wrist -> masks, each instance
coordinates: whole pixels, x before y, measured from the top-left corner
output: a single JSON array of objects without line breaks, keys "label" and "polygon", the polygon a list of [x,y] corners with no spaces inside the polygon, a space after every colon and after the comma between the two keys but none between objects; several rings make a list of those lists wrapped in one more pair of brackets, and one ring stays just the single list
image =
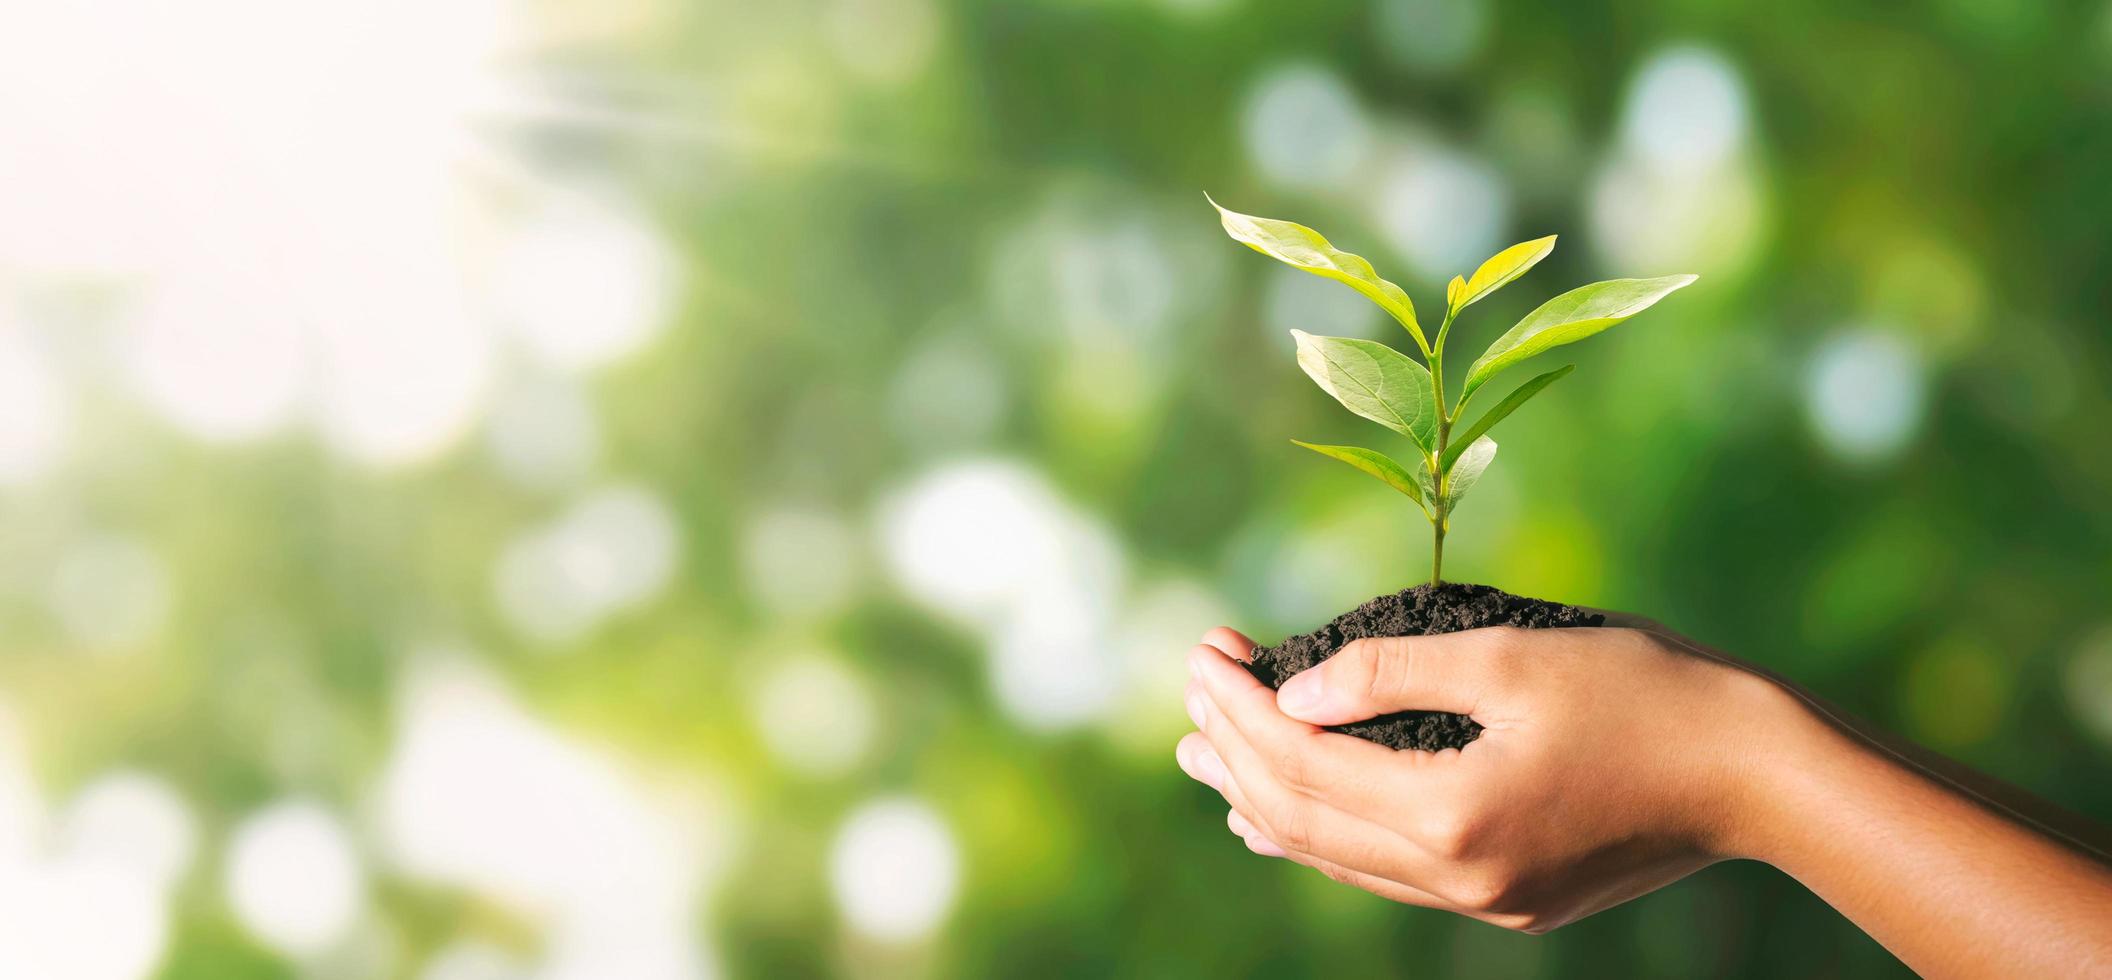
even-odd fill
[{"label": "wrist", "polygon": [[1758,860],[1789,872],[1800,849],[1802,836],[1814,826],[1813,811],[1841,793],[1840,779],[1854,779],[1860,763],[1858,746],[1813,699],[1783,682],[1741,670],[1734,682],[1732,725],[1721,797],[1725,819],[1713,843],[1715,853],[1727,858]]},{"label": "wrist", "polygon": [[1753,727],[1745,760],[1745,776],[1733,795],[1739,825],[1728,841],[1731,857],[1757,860],[1797,877],[1799,857],[1826,843],[1811,836],[1826,833],[1827,815],[1853,794],[1857,784],[1872,776],[1868,751],[1818,701],[1783,682],[1753,674]]}]

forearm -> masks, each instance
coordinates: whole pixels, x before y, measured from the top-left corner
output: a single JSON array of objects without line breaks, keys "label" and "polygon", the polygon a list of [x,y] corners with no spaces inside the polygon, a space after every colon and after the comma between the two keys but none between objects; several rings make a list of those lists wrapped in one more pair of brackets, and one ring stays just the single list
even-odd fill
[{"label": "forearm", "polygon": [[1769,755],[1744,850],[1797,878],[1923,975],[1937,977],[2112,975],[2112,867],[2031,826],[2017,815],[1800,705],[1787,737]]}]

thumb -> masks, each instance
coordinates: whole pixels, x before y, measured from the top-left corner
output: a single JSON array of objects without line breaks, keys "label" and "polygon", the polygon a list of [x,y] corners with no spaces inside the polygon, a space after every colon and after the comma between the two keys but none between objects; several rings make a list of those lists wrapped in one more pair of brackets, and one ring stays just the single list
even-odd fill
[{"label": "thumb", "polygon": [[1287,715],[1313,725],[1341,725],[1399,711],[1422,710],[1472,714],[1488,686],[1494,652],[1472,632],[1442,635],[1359,639],[1351,642],[1329,659],[1285,681],[1277,693],[1278,708]]}]

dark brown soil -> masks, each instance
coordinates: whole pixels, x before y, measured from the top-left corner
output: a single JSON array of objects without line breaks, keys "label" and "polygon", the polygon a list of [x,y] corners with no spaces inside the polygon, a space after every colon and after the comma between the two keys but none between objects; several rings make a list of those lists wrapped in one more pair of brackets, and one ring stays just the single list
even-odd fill
[{"label": "dark brown soil", "polygon": [[[1604,616],[1577,607],[1518,596],[1489,586],[1447,583],[1435,586],[1421,585],[1398,593],[1376,597],[1317,630],[1256,650],[1248,670],[1272,688],[1280,687],[1284,680],[1333,656],[1343,646],[1356,639],[1446,633],[1492,626],[1539,628],[1592,627],[1603,625]],[[1463,747],[1479,736],[1483,727],[1467,715],[1411,710],[1332,728],[1397,749],[1438,750]]]}]

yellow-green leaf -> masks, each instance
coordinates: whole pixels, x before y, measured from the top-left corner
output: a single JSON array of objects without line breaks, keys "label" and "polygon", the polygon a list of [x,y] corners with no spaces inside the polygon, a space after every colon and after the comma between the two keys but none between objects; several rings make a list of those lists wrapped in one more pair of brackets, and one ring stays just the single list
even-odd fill
[{"label": "yellow-green leaf", "polygon": [[1486,413],[1472,425],[1455,436],[1441,461],[1444,468],[1450,469],[1472,443],[1545,387],[1573,371],[1575,365],[1568,365],[1535,377],[1517,388],[1501,402]]},{"label": "yellow-green leaf", "polygon": [[1409,331],[1421,348],[1428,350],[1428,343],[1417,322],[1411,300],[1399,286],[1379,276],[1368,261],[1355,254],[1338,250],[1316,231],[1292,222],[1246,215],[1223,208],[1210,200],[1221,216],[1221,224],[1229,236],[1255,250],[1297,268],[1348,284],[1384,309]]},{"label": "yellow-green leaf", "polygon": [[1447,285],[1447,304],[1455,312],[1463,307],[1462,299],[1466,292],[1467,283],[1461,276],[1454,276]]},{"label": "yellow-green leaf", "polygon": [[1517,278],[1550,253],[1555,245],[1558,236],[1548,236],[1508,247],[1483,263],[1463,286],[1460,299],[1451,300],[1454,311],[1463,309]]},{"label": "yellow-green leaf", "polygon": [[1458,458],[1450,473],[1446,488],[1445,511],[1448,515],[1452,506],[1469,492],[1495,457],[1498,445],[1487,436],[1481,436],[1469,445]]},{"label": "yellow-green leaf", "polygon": [[1433,383],[1427,368],[1386,345],[1364,339],[1317,336],[1294,329],[1300,367],[1324,390],[1352,412],[1414,439],[1427,455],[1435,452],[1436,428]]},{"label": "yellow-green leaf", "polygon": [[1645,279],[1618,279],[1589,284],[1554,297],[1528,315],[1498,339],[1470,366],[1461,394],[1460,405],[1493,376],[1508,367],[1554,347],[1579,341],[1641,312],[1672,292],[1697,280],[1695,275],[1675,275]]},{"label": "yellow-green leaf", "polygon": [[1358,447],[1321,445],[1292,440],[1297,445],[1344,462],[1384,482],[1427,509],[1425,494],[1420,484],[1404,466],[1382,453]]}]

